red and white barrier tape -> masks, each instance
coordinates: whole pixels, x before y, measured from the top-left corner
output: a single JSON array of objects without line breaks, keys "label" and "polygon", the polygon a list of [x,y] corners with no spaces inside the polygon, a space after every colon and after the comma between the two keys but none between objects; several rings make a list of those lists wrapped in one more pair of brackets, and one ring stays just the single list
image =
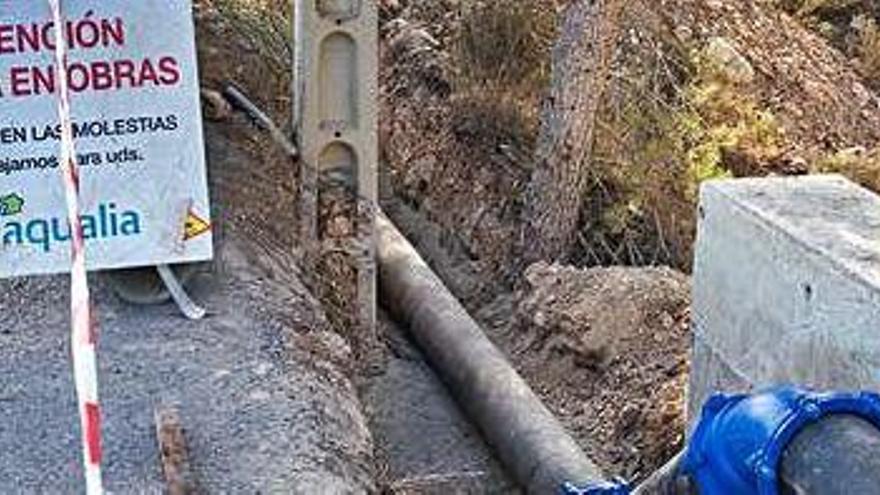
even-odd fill
[{"label": "red and white barrier tape", "polygon": [[[61,167],[65,191],[68,218],[71,228],[71,279],[72,357],[82,435],[86,487],[88,495],[98,495],[103,493],[101,470],[102,453],[100,409],[98,399],[97,368],[95,345],[97,338],[97,324],[94,318],[88,284],[84,240],[79,205],[79,174],[73,137],[67,69],[67,43],[57,41],[55,54],[56,64],[58,110],[61,127]],[[57,28],[63,25],[62,0],[49,0],[57,37],[65,37],[65,30]]]}]

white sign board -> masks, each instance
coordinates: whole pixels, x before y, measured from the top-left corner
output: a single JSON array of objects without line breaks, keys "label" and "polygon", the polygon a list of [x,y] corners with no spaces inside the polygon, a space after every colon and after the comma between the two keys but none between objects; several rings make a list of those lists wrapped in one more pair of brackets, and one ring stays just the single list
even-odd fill
[{"label": "white sign board", "polygon": [[[213,257],[191,0],[64,0],[63,6],[68,22],[63,27],[69,50],[68,71],[77,155],[81,170],[81,210],[89,269],[105,269],[208,260]],[[54,51],[56,34],[47,0],[0,0],[0,249],[0,277],[66,272],[70,263],[70,235],[59,163],[60,129],[58,123]]]}]

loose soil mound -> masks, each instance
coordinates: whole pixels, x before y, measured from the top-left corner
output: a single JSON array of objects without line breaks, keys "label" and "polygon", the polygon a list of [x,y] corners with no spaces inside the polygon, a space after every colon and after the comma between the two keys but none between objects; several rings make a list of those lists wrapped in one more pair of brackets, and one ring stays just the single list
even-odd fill
[{"label": "loose soil mound", "polygon": [[[540,263],[527,270],[528,288],[515,299],[500,300],[483,311],[481,315],[495,342],[508,352],[517,369],[578,440],[587,453],[609,474],[619,475],[634,481],[642,479],[661,466],[681,448],[685,426],[684,399],[688,367],[689,329],[688,325],[689,279],[682,274],[670,269],[607,268],[583,270]],[[511,310],[515,311],[512,323],[505,323]]]}]

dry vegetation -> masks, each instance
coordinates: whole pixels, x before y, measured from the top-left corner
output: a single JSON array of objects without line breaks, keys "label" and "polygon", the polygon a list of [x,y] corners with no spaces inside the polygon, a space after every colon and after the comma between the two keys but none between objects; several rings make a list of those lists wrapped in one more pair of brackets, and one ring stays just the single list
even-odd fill
[{"label": "dry vegetation", "polygon": [[[688,266],[694,226],[693,208],[699,181],[730,174],[723,161],[741,150],[758,155],[779,154],[773,116],[761,111],[747,95],[738,94],[735,82],[726,79],[724,73],[667,34],[637,25],[646,13],[633,8],[628,22],[636,27],[621,47],[610,94],[601,111],[592,162],[586,173],[592,186],[584,202],[579,254],[573,258],[578,264],[595,265],[615,264]],[[558,6],[546,0],[490,0],[464,8],[452,49],[457,94],[451,106],[454,122],[467,124],[468,134],[491,141],[501,141],[525,170],[531,168],[542,100],[548,90],[550,50],[556,37],[555,24]],[[508,192],[515,197],[523,193],[517,189]]]},{"label": "dry vegetation", "polygon": [[282,80],[288,79],[292,73],[291,63],[293,59],[293,49],[291,33],[292,2],[279,0],[213,0],[219,11],[260,54]]},{"label": "dry vegetation", "polygon": [[[632,2],[627,23],[629,29],[618,49],[611,90],[600,113],[592,160],[587,171],[592,187],[584,201],[580,245],[573,262],[584,265],[669,265],[688,269],[694,232],[696,192],[701,181],[716,177],[837,171],[880,191],[878,150],[834,147],[820,154],[798,148],[769,107],[764,106],[748,79],[743,80],[735,67],[710,47],[695,45],[655,16],[646,2]],[[497,126],[508,130],[524,166],[529,167],[541,99],[546,92],[550,69],[546,64],[555,34],[551,18],[559,7],[548,0],[491,0],[474,4],[462,18],[453,54],[459,92],[466,95],[465,115],[457,118],[483,121],[489,134],[498,134]],[[877,23],[880,6],[868,0],[779,0],[778,5],[827,36],[875,88],[880,82],[880,30]]]},{"label": "dry vegetation", "polygon": [[[876,90],[880,90],[880,3],[873,0],[780,0],[780,6],[812,27],[844,54],[853,60],[853,64],[861,72],[867,84]],[[867,149],[863,147],[857,146],[840,150],[836,150],[818,159],[812,168],[813,171],[840,173],[876,191],[880,191],[880,148]]]},{"label": "dry vegetation", "polygon": [[685,268],[689,265],[695,224],[694,212],[699,184],[707,179],[785,172],[785,136],[771,112],[763,109],[746,88],[738,73],[718,63],[709,50],[697,51],[684,46],[671,32],[640,27],[638,19],[645,13],[634,10],[630,20],[633,36],[623,42],[610,93],[599,115],[600,125],[594,146],[594,160],[589,172],[594,185],[587,202],[582,233],[583,257],[578,261],[588,265],[669,265]]},{"label": "dry vegetation", "polygon": [[529,145],[534,139],[538,121],[537,110],[550,76],[550,49],[556,34],[556,9],[552,2],[537,0],[503,1],[465,3],[460,7],[458,28],[454,33],[452,41],[453,67],[456,90],[465,96],[465,100],[477,102],[478,113],[488,121],[493,119],[486,111],[496,110],[503,123],[513,123],[513,130]]}]

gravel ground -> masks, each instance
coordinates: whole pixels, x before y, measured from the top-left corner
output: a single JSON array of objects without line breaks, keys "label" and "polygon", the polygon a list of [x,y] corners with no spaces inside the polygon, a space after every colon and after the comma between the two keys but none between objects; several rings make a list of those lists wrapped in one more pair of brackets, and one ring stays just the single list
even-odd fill
[{"label": "gravel ground", "polygon": [[[365,493],[373,487],[372,441],[346,366],[351,351],[342,339],[329,331],[319,307],[299,281],[292,248],[270,228],[287,217],[288,199],[275,180],[257,180],[258,175],[272,176],[269,164],[256,161],[209,125],[209,149],[219,245],[218,260],[195,279],[193,294],[212,311],[212,316],[203,322],[187,322],[173,306],[135,307],[123,303],[99,280],[95,293],[102,330],[99,351],[101,391],[105,423],[106,483],[111,493],[163,493],[153,420],[153,408],[159,401],[179,405],[196,475],[206,493]],[[78,426],[69,360],[67,281],[62,277],[0,282],[0,408],[6,421],[0,422],[0,488],[1,493],[83,493]]]}]

